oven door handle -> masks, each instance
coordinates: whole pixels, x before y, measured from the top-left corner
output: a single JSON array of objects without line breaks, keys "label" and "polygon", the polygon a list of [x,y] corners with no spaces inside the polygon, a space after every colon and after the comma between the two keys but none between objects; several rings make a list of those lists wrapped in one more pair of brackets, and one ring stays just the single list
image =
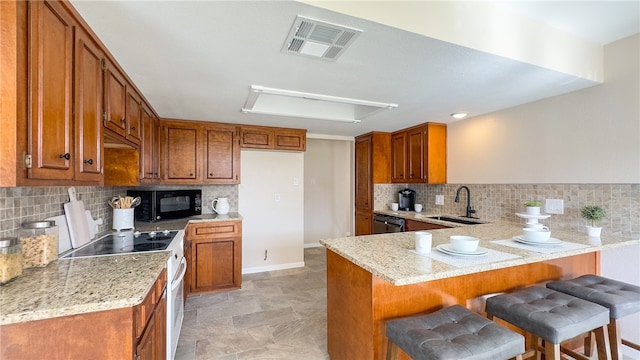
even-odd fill
[{"label": "oven door handle", "polygon": [[186,266],[186,258],[183,257],[180,264],[181,270],[179,275],[175,277],[172,283],[172,291],[175,291],[181,284],[184,277],[185,276],[187,267]]}]

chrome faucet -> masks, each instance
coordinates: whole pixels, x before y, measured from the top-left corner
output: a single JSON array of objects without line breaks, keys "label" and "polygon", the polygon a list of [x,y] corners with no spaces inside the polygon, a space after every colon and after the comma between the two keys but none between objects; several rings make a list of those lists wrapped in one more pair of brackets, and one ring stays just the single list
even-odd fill
[{"label": "chrome faucet", "polygon": [[476,213],[476,211],[471,205],[470,191],[468,187],[466,186],[461,186],[457,189],[456,194],[456,196],[454,200],[454,202],[459,203],[460,199],[460,194],[461,190],[465,189],[467,193],[467,198],[466,215],[463,217],[472,218],[478,218],[474,216],[471,215]]}]

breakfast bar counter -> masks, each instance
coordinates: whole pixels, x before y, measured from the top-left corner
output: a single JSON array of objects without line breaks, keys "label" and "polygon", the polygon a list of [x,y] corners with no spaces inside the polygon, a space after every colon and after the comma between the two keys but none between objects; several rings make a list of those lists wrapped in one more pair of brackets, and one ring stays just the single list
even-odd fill
[{"label": "breakfast bar counter", "polygon": [[[553,280],[570,278],[589,273],[599,274],[600,250],[638,243],[638,239],[610,236],[605,233],[601,238],[589,238],[586,234],[552,231],[551,236],[554,241],[563,243],[553,246],[533,246],[514,241],[514,237],[522,234],[522,226],[506,223],[486,224],[430,231],[433,235],[433,247],[431,253],[422,255],[414,252],[414,232],[408,232],[320,240],[327,249],[327,293],[328,349],[331,358],[349,358],[384,359],[386,352],[385,321],[392,318],[435,311],[445,306],[459,304],[481,313],[484,307],[483,296]],[[478,237],[483,254],[479,256],[452,256],[436,249],[448,244],[450,235],[464,235]]]}]

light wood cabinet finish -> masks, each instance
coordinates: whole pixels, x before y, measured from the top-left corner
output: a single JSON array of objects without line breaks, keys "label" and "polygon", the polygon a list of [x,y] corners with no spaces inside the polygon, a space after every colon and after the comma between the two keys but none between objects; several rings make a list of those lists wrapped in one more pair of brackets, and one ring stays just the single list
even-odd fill
[{"label": "light wood cabinet finish", "polygon": [[241,287],[242,276],[241,272],[242,232],[240,221],[208,222],[189,224],[185,236],[185,252],[187,259],[187,273],[186,277],[188,284],[188,294],[196,294],[237,289]]},{"label": "light wood cabinet finish", "polygon": [[355,208],[356,214],[355,223],[355,235],[366,235],[372,233],[373,189],[373,183],[390,183],[390,133],[373,132],[356,137],[355,142]]},{"label": "light wood cabinet finish", "polygon": [[105,110],[104,127],[123,138],[126,136],[126,112],[127,90],[127,82],[124,76],[110,61],[106,60],[105,65]]},{"label": "light wood cabinet finish", "polygon": [[73,94],[72,84],[73,74],[73,47],[75,23],[57,1],[34,1],[29,3],[29,28],[28,33],[29,55],[29,126],[28,153],[32,155],[32,168],[27,172],[30,179],[72,180],[74,176],[73,164],[75,157],[73,143],[73,120],[72,116]]},{"label": "light wood cabinet finish", "polygon": [[243,148],[268,149],[275,150],[302,151],[306,151],[306,130],[302,129],[297,129],[270,127],[251,126],[243,125],[240,128],[240,146]]},{"label": "light wood cabinet finish", "polygon": [[[459,304],[478,312],[483,312],[483,306],[479,300],[482,295],[500,292],[507,292],[520,287],[541,283],[546,281],[571,278],[590,273],[598,273],[599,253],[590,253],[552,260],[436,280],[404,286],[395,286],[373,275],[369,272],[327,249],[327,315],[328,353],[332,359],[385,359],[386,353],[385,320],[435,311],[445,306]],[[403,352],[399,359],[410,359]]]},{"label": "light wood cabinet finish", "polygon": [[163,137],[161,144],[163,151],[161,151],[163,163],[162,177],[163,183],[200,183],[202,178],[201,172],[202,153],[203,155],[202,126],[197,125],[186,122],[171,121],[162,123]]},{"label": "light wood cabinet finish", "polygon": [[240,182],[240,149],[237,138],[237,127],[234,125],[211,125],[205,127],[205,142],[206,158],[205,163],[206,167],[205,172],[206,183],[227,184],[236,184]]},{"label": "light wood cabinet finish", "polygon": [[392,176],[391,181],[395,183],[418,183],[439,184],[446,183],[446,124],[432,123],[428,123],[399,131],[392,134],[392,145],[391,149],[392,153],[391,157],[392,161]]},{"label": "light wood cabinet finish", "polygon": [[75,358],[103,360],[120,359],[132,359],[138,356],[142,359],[164,360],[166,356],[166,320],[162,320],[166,315],[166,287],[167,283],[166,270],[163,270],[142,303],[138,306],[105,311],[95,312],[6,325],[2,326],[0,333],[0,343],[12,345],[0,347],[0,359],[64,359]]}]

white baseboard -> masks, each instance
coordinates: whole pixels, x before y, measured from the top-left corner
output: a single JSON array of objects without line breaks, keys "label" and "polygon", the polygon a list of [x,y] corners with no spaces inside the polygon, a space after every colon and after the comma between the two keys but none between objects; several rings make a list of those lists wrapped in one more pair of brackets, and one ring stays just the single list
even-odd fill
[{"label": "white baseboard", "polygon": [[280,264],[274,265],[257,267],[245,268],[242,269],[242,274],[249,274],[270,271],[282,270],[302,267],[306,266],[304,262],[297,262],[295,263]]},{"label": "white baseboard", "polygon": [[304,243],[304,248],[309,248],[324,247],[318,242],[314,242],[316,243]]}]

